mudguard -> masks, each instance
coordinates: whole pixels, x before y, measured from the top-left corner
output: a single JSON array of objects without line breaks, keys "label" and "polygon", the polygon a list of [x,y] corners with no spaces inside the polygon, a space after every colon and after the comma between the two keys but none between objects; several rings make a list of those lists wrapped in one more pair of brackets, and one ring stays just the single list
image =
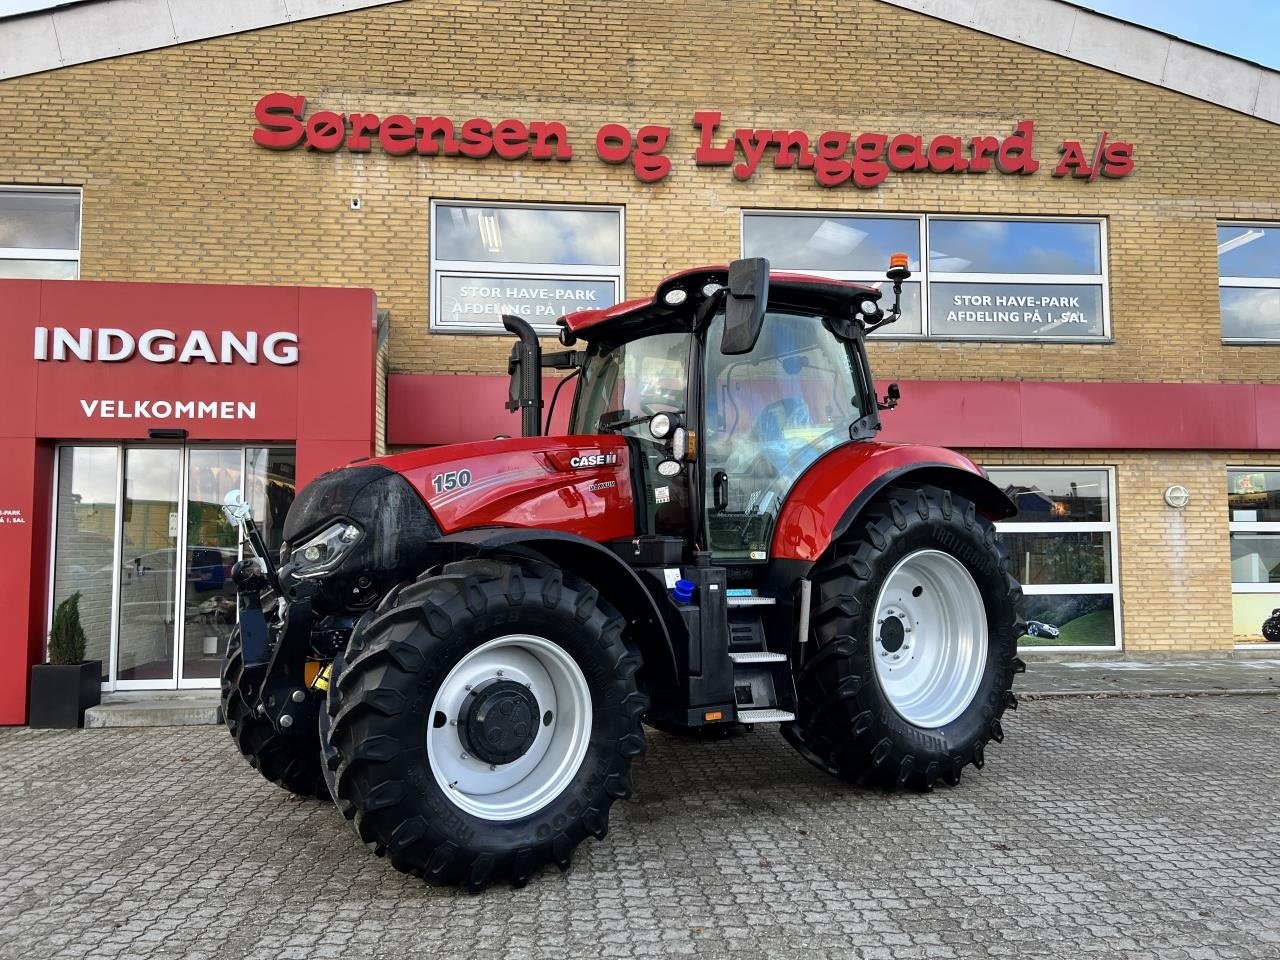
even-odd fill
[{"label": "mudguard", "polygon": [[783,505],[773,532],[772,558],[813,564],[833,541],[845,532],[870,500],[890,483],[905,480],[924,482],[953,491],[973,501],[980,512],[994,521],[1015,516],[1017,507],[971,460],[949,449],[923,445],[863,441],[841,445],[821,457],[799,478]]},{"label": "mudguard", "polygon": [[671,632],[682,627],[678,618],[665,616],[657,601],[634,570],[612,551],[589,539],[562,531],[507,527],[489,527],[459,531],[432,542],[431,549],[440,560],[452,560],[489,554],[535,555],[577,575],[590,584],[634,626],[633,636],[649,673],[666,684],[678,683],[678,663]]}]

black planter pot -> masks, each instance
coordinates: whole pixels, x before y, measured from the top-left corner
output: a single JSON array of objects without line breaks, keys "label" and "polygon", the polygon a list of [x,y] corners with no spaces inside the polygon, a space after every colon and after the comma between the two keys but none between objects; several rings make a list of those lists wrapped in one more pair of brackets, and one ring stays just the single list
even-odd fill
[{"label": "black planter pot", "polygon": [[31,669],[30,708],[29,726],[33,728],[55,728],[70,729],[83,727],[85,709],[99,704],[101,695],[101,661],[95,660],[76,665],[36,664]]}]

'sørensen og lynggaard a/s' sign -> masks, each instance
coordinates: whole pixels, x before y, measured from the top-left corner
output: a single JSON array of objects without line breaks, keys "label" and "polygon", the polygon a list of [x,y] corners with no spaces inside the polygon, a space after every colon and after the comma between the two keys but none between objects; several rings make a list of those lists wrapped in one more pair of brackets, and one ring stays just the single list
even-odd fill
[{"label": "'s\u00f8rensen og lynggaard a/s' sign", "polygon": [[[1030,175],[1042,167],[1035,153],[1035,120],[1024,119],[1005,136],[940,134],[929,138],[913,133],[823,131],[814,135],[796,129],[738,128],[729,135],[717,134],[723,115],[714,111],[698,111],[691,118],[698,143],[692,154],[697,166],[729,166],[737,180],[749,180],[769,157],[773,168],[811,170],[817,183],[832,188],[849,182],[864,189],[877,186],[893,174],[913,172]],[[570,131],[563,122],[473,117],[457,122],[446,116],[417,116],[321,110],[307,115],[305,97],[278,92],[265,94],[256,104],[255,143],[279,151],[303,146],[312,151],[368,153],[376,147],[391,156],[436,156],[567,162],[575,156]],[[597,128],[592,145],[597,158],[612,164],[629,163],[640,181],[655,183],[673,170],[667,151],[672,135],[671,127],[648,124],[634,129],[614,121]],[[1102,131],[1088,143],[1072,139],[1061,142],[1052,175],[1087,180],[1125,177],[1134,170],[1134,145]]]}]

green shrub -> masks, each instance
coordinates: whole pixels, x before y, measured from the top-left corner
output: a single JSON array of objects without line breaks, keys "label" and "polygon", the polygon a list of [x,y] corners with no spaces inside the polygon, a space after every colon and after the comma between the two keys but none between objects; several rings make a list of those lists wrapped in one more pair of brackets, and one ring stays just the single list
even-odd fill
[{"label": "green shrub", "polygon": [[75,665],[84,662],[86,646],[86,636],[81,624],[78,606],[81,594],[77,592],[64,599],[56,608],[49,636],[48,653],[48,662],[52,664]]}]

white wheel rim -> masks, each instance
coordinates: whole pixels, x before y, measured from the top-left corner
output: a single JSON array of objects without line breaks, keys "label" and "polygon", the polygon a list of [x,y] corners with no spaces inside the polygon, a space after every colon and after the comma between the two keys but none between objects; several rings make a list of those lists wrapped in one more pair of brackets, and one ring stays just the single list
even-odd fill
[{"label": "white wheel rim", "polygon": [[907,555],[893,568],[878,595],[870,640],[878,683],[892,707],[904,720],[920,728],[939,728],[960,716],[971,704],[981,683],[987,658],[988,640],[986,613],[981,593],[967,568],[951,554],[936,550],[920,550]]},{"label": "white wheel rim", "polygon": [[[592,715],[590,691],[584,674],[574,659],[555,643],[537,636],[518,634],[496,638],[467,653],[449,672],[434,698],[427,728],[427,754],[432,773],[446,797],[465,812],[490,821],[508,821],[532,815],[560,795],[578,772],[590,742]],[[458,718],[471,689],[493,679],[514,681],[527,687],[537,701],[541,718],[550,713],[550,722],[540,722],[535,737],[524,754],[509,763],[493,765],[468,754],[459,733]],[[445,722],[437,727],[438,715],[443,715]]]}]

